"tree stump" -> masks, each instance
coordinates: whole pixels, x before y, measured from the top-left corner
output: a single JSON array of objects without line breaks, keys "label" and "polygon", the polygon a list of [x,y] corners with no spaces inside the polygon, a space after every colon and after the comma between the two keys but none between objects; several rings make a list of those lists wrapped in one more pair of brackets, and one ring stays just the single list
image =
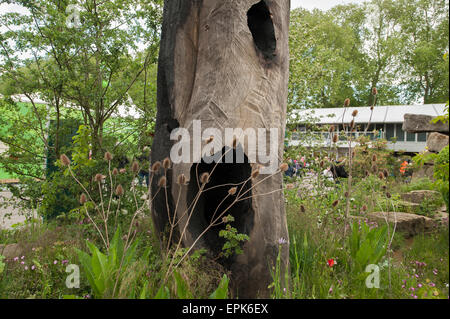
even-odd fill
[{"label": "tree stump", "polygon": [[[180,128],[186,129],[192,137],[196,134],[194,121],[201,121],[201,128],[213,128],[222,133],[228,128],[265,130],[267,139],[255,147],[246,142],[244,135],[238,137],[235,143],[213,138],[214,149],[212,153],[193,154],[189,162],[174,162],[170,170],[165,173],[161,170],[152,181],[152,193],[155,197],[152,208],[152,216],[156,230],[167,239],[169,220],[174,213],[180,222],[172,239],[176,242],[186,227],[182,240],[184,247],[206,248],[211,256],[219,256],[225,240],[219,236],[219,231],[225,228],[223,224],[212,227],[202,235],[213,217],[219,216],[224,211],[226,215],[232,215],[235,221],[230,225],[250,238],[242,247],[244,253],[228,258],[219,258],[220,263],[232,272],[231,285],[237,298],[269,297],[268,285],[272,282],[270,269],[275,263],[280,249],[283,269],[288,264],[288,243],[281,244],[288,236],[282,188],[282,173],[262,173],[252,179],[251,175],[259,166],[268,167],[259,157],[252,163],[249,153],[265,150],[276,144],[276,169],[281,163],[283,155],[288,79],[289,54],[288,37],[290,6],[290,0],[227,0],[165,0],[158,72],[157,115],[154,142],[152,148],[152,163],[170,157],[172,148],[178,141],[171,139],[171,133]],[[237,183],[237,193],[247,192],[247,196],[226,210],[237,194],[231,196],[228,191]],[[233,161],[224,163],[209,163],[207,157],[221,158],[225,153],[234,155]],[[202,188],[199,176],[205,172],[211,173],[209,180],[200,196],[195,197]],[[177,185],[176,180],[183,173],[189,181],[188,185]],[[167,178],[166,188],[162,190],[158,184],[159,178],[165,174]],[[189,141],[190,150],[195,149],[195,143],[200,143],[203,152],[206,141]],[[276,129],[278,136],[269,139],[269,129]],[[244,152],[243,161],[236,160],[240,152]]]}]

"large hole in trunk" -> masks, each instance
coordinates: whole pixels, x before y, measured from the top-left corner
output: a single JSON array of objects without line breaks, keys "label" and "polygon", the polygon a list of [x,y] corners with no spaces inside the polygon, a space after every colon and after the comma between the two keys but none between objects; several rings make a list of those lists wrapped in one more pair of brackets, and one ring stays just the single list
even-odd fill
[{"label": "large hole in trunk", "polygon": [[248,25],[253,37],[256,46],[260,51],[263,55],[265,59],[271,59],[275,56],[276,44],[276,39],[275,34],[274,27],[271,14],[267,5],[264,0],[259,2],[251,7],[247,14],[248,18]]},{"label": "large hole in trunk", "polygon": [[[236,163],[236,150],[233,149],[228,151],[233,153],[233,163],[207,163],[207,159],[203,158],[201,163],[192,165],[190,173],[190,180],[187,193],[188,205],[192,203],[198,193],[201,184],[199,180],[201,175],[206,172],[211,173],[210,178],[199,198],[194,210],[191,220],[188,226],[189,231],[195,239],[201,234],[211,222],[213,216],[219,217],[223,213],[223,217],[230,215],[234,216],[234,221],[231,226],[236,228],[239,233],[249,235],[253,227],[254,219],[254,214],[252,206],[251,194],[251,190],[241,197],[246,199],[237,202],[229,208],[240,191],[241,195],[252,187],[251,179],[249,179],[251,172],[251,166],[244,153],[244,163]],[[225,242],[223,238],[219,237],[220,230],[225,229],[223,222],[221,225],[213,226],[203,237],[203,245],[207,247],[213,257],[218,257]],[[231,264],[235,256],[228,258],[220,258],[219,262],[227,267]],[[236,185],[237,188],[236,195],[227,197],[229,190]],[[223,148],[222,155],[226,152],[228,148]],[[225,162],[225,157],[223,157],[221,162]]]}]

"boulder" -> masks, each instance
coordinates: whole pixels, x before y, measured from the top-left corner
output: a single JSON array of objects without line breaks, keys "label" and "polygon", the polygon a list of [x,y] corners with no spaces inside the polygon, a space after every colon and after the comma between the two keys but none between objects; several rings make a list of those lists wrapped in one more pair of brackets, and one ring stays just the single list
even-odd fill
[{"label": "boulder", "polygon": [[404,131],[412,133],[431,132],[438,132],[443,133],[449,135],[449,125],[441,122],[435,123],[431,123],[433,116],[417,114],[405,114],[402,129]]},{"label": "boulder", "polygon": [[6,257],[6,259],[11,259],[15,257],[20,257],[21,254],[23,250],[21,246],[18,244],[9,244],[7,245],[0,245],[0,255],[2,255]]},{"label": "boulder", "polygon": [[434,176],[434,164],[432,163],[425,163],[422,167],[417,170],[415,170],[413,171],[412,180],[414,180],[424,178],[428,178],[432,180],[434,179],[433,174]]},{"label": "boulder", "polygon": [[398,212],[374,212],[368,214],[369,221],[377,222],[379,226],[385,224],[387,218],[388,222],[392,225],[397,221],[396,231],[402,232],[407,237],[412,237],[420,233],[429,231],[433,228],[434,224],[432,219],[424,216],[413,214]]},{"label": "boulder", "polygon": [[431,133],[430,133],[427,139],[427,146],[429,151],[439,153],[445,146],[449,145],[449,136],[440,133],[435,132]]},{"label": "boulder", "polygon": [[418,204],[420,205],[425,199],[432,199],[436,198],[440,196],[440,193],[436,191],[428,190],[417,190],[402,194],[401,197],[402,200],[408,202]]}]

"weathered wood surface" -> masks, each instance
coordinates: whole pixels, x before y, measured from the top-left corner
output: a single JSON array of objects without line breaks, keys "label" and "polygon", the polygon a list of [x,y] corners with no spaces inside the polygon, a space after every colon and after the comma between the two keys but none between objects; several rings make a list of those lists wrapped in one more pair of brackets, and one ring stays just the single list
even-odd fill
[{"label": "weathered wood surface", "polygon": [[[289,59],[288,35],[290,0],[165,0],[158,74],[158,110],[154,143],[152,147],[152,162],[161,161],[169,155],[174,142],[170,140],[170,132],[177,127],[187,128],[192,133],[192,122],[200,119],[203,127],[214,127],[222,131],[226,128],[278,128],[278,158],[283,159]],[[238,297],[267,297],[271,280],[269,265],[274,263],[278,254],[279,239],[288,237],[283,195],[281,191],[263,196],[258,195],[282,189],[282,174],[277,174],[251,189],[253,198],[234,207],[230,212],[236,219],[234,226],[241,232],[247,233],[251,238],[244,246],[244,253],[223,263],[232,273],[232,285]],[[153,218],[157,230],[162,233],[167,227],[167,205],[172,213],[181,187],[174,182],[181,173],[191,179],[188,187],[182,187],[177,212],[179,217],[186,211],[193,198],[197,183],[193,163],[174,164],[168,175],[168,203],[163,191],[157,194],[153,205]],[[208,216],[218,203],[217,197],[225,196],[229,187],[216,192],[211,197],[203,196],[197,205],[183,241],[184,246],[191,245],[206,225]],[[259,163],[247,164],[223,164],[211,177],[211,185],[243,181]],[[198,242],[196,247],[204,247],[216,253],[220,251],[220,242],[216,229],[211,231]],[[282,246],[283,265],[288,261],[288,243]],[[246,190],[267,176],[261,175],[246,185]],[[186,215],[180,220],[180,233],[186,222]],[[152,186],[153,195],[157,193],[157,177]],[[210,170],[211,166],[202,165],[199,172]],[[244,150],[247,155],[248,149],[245,145]]]}]

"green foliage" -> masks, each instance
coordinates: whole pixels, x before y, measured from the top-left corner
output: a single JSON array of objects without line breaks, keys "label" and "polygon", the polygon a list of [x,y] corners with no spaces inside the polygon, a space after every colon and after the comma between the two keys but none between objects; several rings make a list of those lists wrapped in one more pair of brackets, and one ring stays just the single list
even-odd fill
[{"label": "green foliage", "polygon": [[348,240],[350,253],[353,263],[352,265],[356,276],[361,276],[364,272],[365,268],[370,264],[378,264],[386,253],[388,237],[387,236],[387,227],[385,226],[371,229],[365,222],[359,223],[355,222],[352,226],[352,232]]},{"label": "green foliage", "polygon": [[0,276],[3,272],[5,267],[5,265],[3,261],[4,258],[5,260],[5,257],[4,256],[0,254]]},{"label": "green foliage", "polygon": [[224,274],[217,288],[209,297],[209,299],[227,299],[228,297],[228,291],[229,279],[226,274]]},{"label": "green foliage", "polygon": [[437,156],[435,161],[434,176],[436,180],[436,185],[437,189],[441,192],[442,196],[447,208],[447,212],[449,212],[449,145],[443,148]]},{"label": "green foliage", "polygon": [[229,224],[234,221],[234,218],[231,214],[225,217],[226,223],[225,229],[219,231],[219,236],[225,239],[226,241],[222,248],[222,253],[225,257],[229,257],[235,254],[242,254],[243,252],[241,247],[242,243],[249,240],[249,237],[245,234],[241,234],[236,231],[238,230]]},{"label": "green foliage", "polygon": [[90,255],[78,249],[78,254],[80,262],[85,272],[87,278],[96,298],[112,298],[117,296],[117,290],[127,271],[135,261],[136,257],[136,248],[139,241],[134,241],[127,250],[124,246],[125,244],[121,237],[119,226],[110,244],[107,255],[103,254],[94,244],[88,241],[86,242],[91,254]]}]

